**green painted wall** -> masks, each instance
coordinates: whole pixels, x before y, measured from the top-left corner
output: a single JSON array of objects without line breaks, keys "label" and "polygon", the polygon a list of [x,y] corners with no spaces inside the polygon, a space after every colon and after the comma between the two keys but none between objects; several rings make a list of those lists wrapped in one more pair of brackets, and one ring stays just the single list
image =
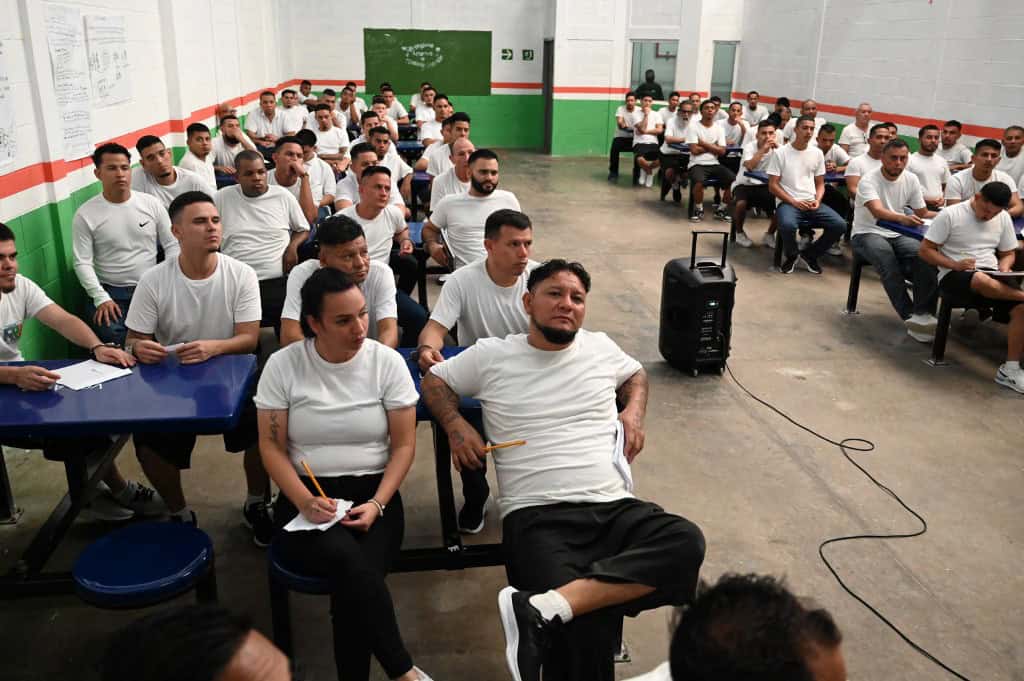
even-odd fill
[{"label": "green painted wall", "polygon": [[607,156],[615,129],[614,113],[620,104],[618,100],[579,100],[555,99],[553,103],[552,128],[552,156]]}]

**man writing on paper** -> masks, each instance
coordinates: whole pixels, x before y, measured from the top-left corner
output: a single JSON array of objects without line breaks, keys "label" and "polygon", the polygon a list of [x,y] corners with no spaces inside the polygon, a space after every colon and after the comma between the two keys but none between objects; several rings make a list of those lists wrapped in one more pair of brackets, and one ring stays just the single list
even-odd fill
[{"label": "man writing on paper", "polygon": [[[501,619],[506,635],[506,660],[515,681],[550,679],[611,681],[621,616],[660,606],[692,602],[704,553],[704,537],[697,526],[631,494],[622,458],[633,461],[643,448],[648,383],[643,367],[604,334],[582,330],[590,276],[580,264],[553,259],[531,271],[522,303],[530,320],[529,333],[482,339],[458,355],[433,366],[422,382],[422,397],[448,435],[456,468],[477,467],[486,455],[480,434],[458,413],[459,395],[479,398],[486,432],[496,442],[524,439],[527,444],[493,451],[499,486],[509,586],[498,596]],[[626,406],[617,413],[616,400]]]}]

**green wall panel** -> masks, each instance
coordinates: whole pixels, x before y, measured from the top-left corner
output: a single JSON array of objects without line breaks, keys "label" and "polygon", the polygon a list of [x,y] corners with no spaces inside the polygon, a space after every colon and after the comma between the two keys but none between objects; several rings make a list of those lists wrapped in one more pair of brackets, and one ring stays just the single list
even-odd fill
[{"label": "green wall panel", "polygon": [[552,156],[607,156],[615,129],[614,114],[620,102],[611,100],[577,100],[555,99],[552,120]]}]

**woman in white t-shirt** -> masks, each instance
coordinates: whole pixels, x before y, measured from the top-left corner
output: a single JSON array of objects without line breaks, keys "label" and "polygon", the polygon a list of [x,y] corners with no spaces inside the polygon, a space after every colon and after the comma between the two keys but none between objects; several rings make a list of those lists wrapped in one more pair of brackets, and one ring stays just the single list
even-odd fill
[{"label": "woman in white t-shirt", "polygon": [[[335,656],[339,679],[368,679],[372,652],[390,678],[411,681],[429,678],[414,666],[400,634],[385,576],[399,553],[404,530],[404,513],[398,488],[412,465],[415,446],[415,406],[419,398],[405,360],[391,349],[367,338],[368,318],[364,296],[347,274],[325,267],[312,275],[302,287],[301,324],[305,338],[274,353],[265,366],[255,400],[259,412],[260,450],[266,470],[281,490],[275,505],[275,520],[279,529],[272,548],[282,562],[296,570],[330,580]],[[290,532],[282,528],[294,519],[316,524],[328,523],[341,519],[326,530],[310,529]],[[312,480],[304,466],[308,466],[317,481]]]}]

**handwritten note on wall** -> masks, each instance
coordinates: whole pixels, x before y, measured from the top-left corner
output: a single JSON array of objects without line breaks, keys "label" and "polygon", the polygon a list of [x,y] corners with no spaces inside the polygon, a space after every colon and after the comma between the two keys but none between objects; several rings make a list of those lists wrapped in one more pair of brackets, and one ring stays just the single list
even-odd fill
[{"label": "handwritten note on wall", "polygon": [[130,69],[126,39],[125,20],[124,16],[86,16],[85,21],[86,38],[88,46],[88,61],[92,91],[92,101],[94,106],[103,107],[130,100],[132,93],[129,73]]},{"label": "handwritten note on wall", "polygon": [[58,5],[48,4],[46,8],[46,26],[57,108],[62,126],[64,159],[69,161],[82,158],[91,154],[93,150],[90,105],[89,70],[87,60],[81,15],[78,9]]},{"label": "handwritten note on wall", "polygon": [[15,115],[6,56],[6,44],[0,40],[0,167],[11,164],[15,159],[17,151],[15,132]]}]

